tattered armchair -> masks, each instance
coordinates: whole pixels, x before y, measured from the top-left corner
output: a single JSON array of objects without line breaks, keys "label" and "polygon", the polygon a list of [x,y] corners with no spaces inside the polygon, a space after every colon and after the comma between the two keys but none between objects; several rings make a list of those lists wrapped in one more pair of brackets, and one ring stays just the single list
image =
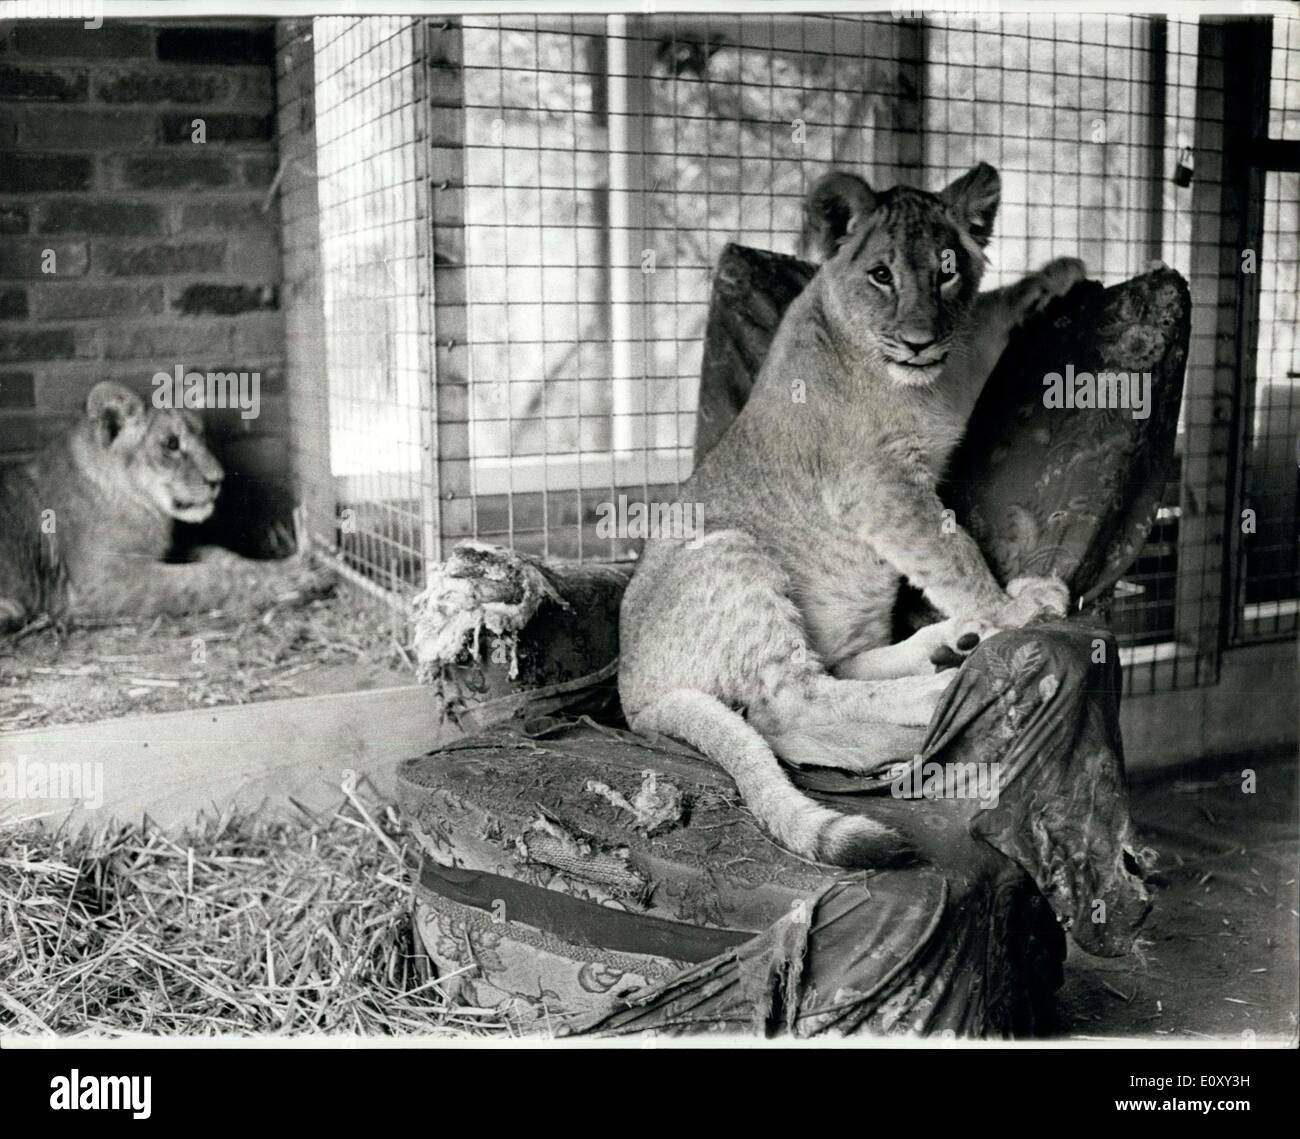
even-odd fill
[{"label": "tattered armchair", "polygon": [[[926,729],[887,728],[895,760],[868,777],[822,768],[790,772],[797,785],[841,811],[868,814],[901,830],[924,856],[915,867],[857,873],[805,862],[776,847],[743,808],[727,777],[688,748],[627,733],[616,703],[618,603],[631,567],[553,564],[470,542],[455,550],[415,605],[416,653],[432,695],[466,736],[401,765],[399,794],[426,852],[414,909],[419,936],[438,970],[475,1005],[501,1007],[527,1028],[559,1034],[642,1031],[895,1032],[1001,1036],[1049,1032],[1069,934],[1086,953],[1127,953],[1150,906],[1144,863],[1128,814],[1118,716],[1121,674],[1116,643],[1106,627],[1107,599],[1149,532],[1172,455],[1189,332],[1189,293],[1178,274],[1162,267],[1109,290],[1089,281],[1031,321],[1009,346],[987,385],[950,472],[944,499],[979,543],[998,579],[1054,573],[1068,581],[1081,609],[1072,617],[990,637],[962,664]],[[784,309],[810,279],[814,267],[792,258],[730,245],[718,265],[706,334],[696,459],[718,439],[744,402]],[[1146,408],[1045,407],[1044,376],[1065,372],[1067,360],[1079,372],[1150,375]],[[936,797],[927,786],[937,766],[997,763],[1002,779],[984,799]],[[930,617],[906,589],[896,614],[898,636]]]}]

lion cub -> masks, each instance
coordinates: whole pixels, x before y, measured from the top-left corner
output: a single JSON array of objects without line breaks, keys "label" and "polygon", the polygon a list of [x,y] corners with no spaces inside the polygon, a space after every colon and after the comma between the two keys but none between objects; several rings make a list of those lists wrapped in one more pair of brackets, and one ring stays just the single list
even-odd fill
[{"label": "lion cub", "polygon": [[[633,729],[677,737],[697,748],[731,774],[747,806],[780,843],[801,856],[850,867],[887,864],[909,854],[901,835],[869,819],[837,814],[802,795],[784,776],[777,758],[781,736],[800,732],[805,753],[789,757],[816,765],[820,756],[807,754],[811,729],[849,720],[924,726],[949,680],[928,663],[937,648],[966,653],[989,631],[1023,625],[1044,609],[1063,615],[1069,602],[1065,585],[1053,579],[1018,579],[1002,590],[970,535],[945,525],[936,486],[982,388],[1017,323],[1084,276],[1082,263],[1064,258],[1008,288],[977,297],[1001,190],[997,171],[983,162],[937,195],[902,186],[878,193],[853,174],[830,174],[812,190],[805,213],[824,264],[785,314],[746,407],[681,491],[683,500],[702,504],[709,531],[702,541],[649,541],[621,605],[620,696]],[[904,576],[949,618],[898,645],[889,645],[892,608]],[[842,766],[840,754],[820,761]]]},{"label": "lion cub", "polygon": [[0,472],[0,633],[18,627],[45,612],[58,619],[138,617],[195,613],[217,608],[251,612],[279,601],[304,599],[329,589],[331,577],[299,556],[276,561],[252,561],[215,547],[202,550],[198,561],[181,564],[166,562],[176,522],[200,523],[212,514],[225,473],[205,444],[199,419],[190,411],[146,407],[137,395],[120,384],[103,380],[88,393],[84,416],[68,433],[56,438],[27,465]]}]

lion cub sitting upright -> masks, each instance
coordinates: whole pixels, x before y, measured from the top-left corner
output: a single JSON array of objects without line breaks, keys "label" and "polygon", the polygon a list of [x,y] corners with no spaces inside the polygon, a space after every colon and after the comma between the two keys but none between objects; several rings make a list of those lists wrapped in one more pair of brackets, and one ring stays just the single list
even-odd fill
[{"label": "lion cub sitting upright", "polygon": [[[649,541],[621,605],[620,696],[634,730],[676,736],[700,750],[731,774],[747,806],[780,843],[801,856],[850,867],[887,864],[909,854],[901,835],[869,819],[838,814],[801,795],[786,778],[777,759],[782,735],[802,733],[804,753],[788,757],[813,765],[809,731],[841,721],[925,725],[949,679],[927,663],[937,649],[966,653],[989,631],[1023,625],[1044,609],[1063,615],[1069,599],[1061,581],[1022,578],[1000,588],[971,536],[945,523],[936,487],[985,382],[1018,322],[1085,275],[1081,262],[1063,258],[1007,289],[976,296],[1001,191],[997,171],[983,162],[937,195],[901,186],[878,194],[856,175],[832,173],[812,190],[805,212],[824,264],[786,312],[744,410],[682,489],[683,501],[701,503],[708,531],[703,539]],[[949,618],[898,645],[889,645],[892,609],[904,576]],[[864,724],[863,767],[873,760]],[[842,754],[820,762],[844,765]]]},{"label": "lion cub sitting upright", "polygon": [[190,411],[149,408],[126,387],[105,380],[88,394],[84,418],[68,433],[54,440],[27,465],[0,472],[0,633],[46,612],[57,618],[177,615],[217,608],[248,610],[322,591],[329,579],[297,557],[278,561],[250,561],[223,549],[205,549],[196,563],[167,563],[175,521],[199,523],[211,516],[223,479],[223,469],[204,443],[199,419]]}]

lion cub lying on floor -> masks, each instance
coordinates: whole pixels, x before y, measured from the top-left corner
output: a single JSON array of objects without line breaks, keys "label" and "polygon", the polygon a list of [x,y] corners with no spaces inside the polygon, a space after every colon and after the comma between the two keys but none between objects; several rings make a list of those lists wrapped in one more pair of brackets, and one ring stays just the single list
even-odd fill
[{"label": "lion cub lying on floor", "polygon": [[[977,297],[1001,190],[997,171],[983,162],[937,195],[901,186],[878,194],[856,175],[833,173],[816,185],[805,208],[823,265],[786,313],[744,410],[683,488],[682,501],[701,503],[708,528],[702,541],[649,541],[621,604],[619,689],[624,710],[634,730],[677,737],[702,751],[732,775],[748,808],[782,845],[805,857],[850,867],[888,864],[909,854],[900,834],[867,818],[837,814],[802,795],[784,776],[777,758],[780,736],[801,732],[806,753],[788,758],[816,764],[819,756],[806,754],[810,728],[855,720],[924,726],[949,680],[928,662],[937,651],[959,656],[994,629],[1021,627],[1043,610],[1064,615],[1068,590],[1056,579],[1019,578],[1002,590],[972,538],[947,520],[935,488],[990,372],[1018,323],[1085,276],[1081,262],[1064,258],[1010,287]],[[891,647],[891,613],[903,576],[949,618]]]},{"label": "lion cub lying on floor", "polygon": [[198,523],[210,517],[225,473],[204,443],[199,419],[190,411],[149,408],[128,388],[105,380],[88,394],[85,416],[69,433],[55,440],[28,465],[0,472],[0,632],[20,626],[43,612],[58,618],[178,615],[218,608],[254,611],[279,600],[295,600],[324,590],[328,577],[297,557],[279,561],[252,561],[215,547],[201,552],[198,562],[166,564],[175,521]]}]

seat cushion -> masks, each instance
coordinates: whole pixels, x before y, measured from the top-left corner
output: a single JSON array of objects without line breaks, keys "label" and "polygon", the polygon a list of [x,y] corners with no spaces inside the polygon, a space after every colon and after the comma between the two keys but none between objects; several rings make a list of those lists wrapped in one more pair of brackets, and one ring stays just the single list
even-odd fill
[{"label": "seat cushion", "polygon": [[587,722],[545,721],[495,729],[402,764],[398,779],[400,802],[425,851],[415,904],[415,929],[439,972],[466,1003],[497,1009],[522,1030],[564,1033],[641,1031],[941,1032],[1000,1037],[1042,1030],[1051,992],[1060,984],[1063,937],[1047,905],[1025,872],[956,825],[929,829],[960,869],[923,866],[877,874],[812,865],[783,852],[760,831],[723,774],[687,750]]}]

